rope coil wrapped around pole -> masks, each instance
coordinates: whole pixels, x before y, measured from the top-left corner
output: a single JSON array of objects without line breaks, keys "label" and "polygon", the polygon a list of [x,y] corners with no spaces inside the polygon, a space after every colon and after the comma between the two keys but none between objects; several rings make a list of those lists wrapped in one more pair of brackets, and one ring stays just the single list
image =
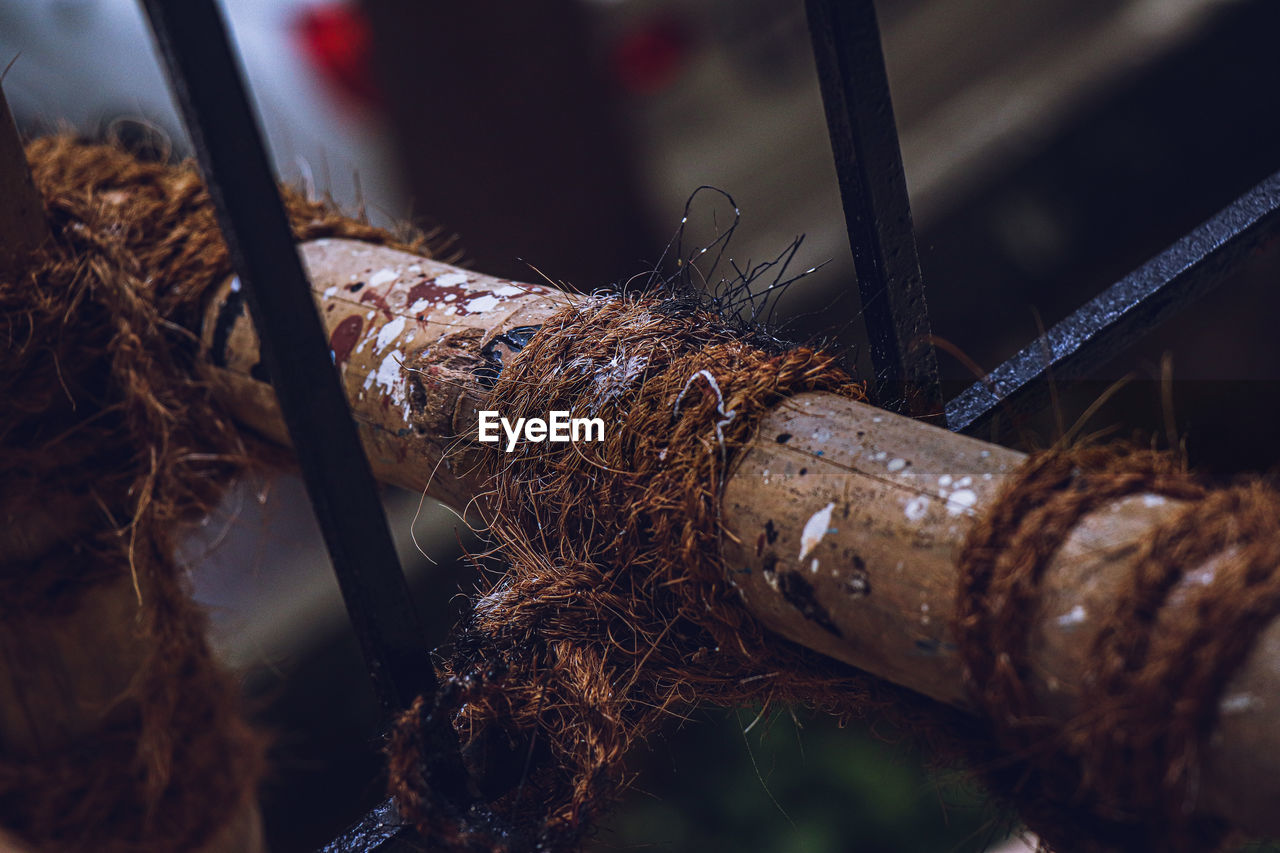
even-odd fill
[{"label": "rope coil wrapped around pole", "polygon": [[[341,238],[339,227],[301,245],[336,360],[377,476],[480,511],[510,569],[480,595],[445,654],[446,690],[422,699],[397,725],[390,748],[392,786],[407,817],[460,847],[570,846],[626,780],[621,755],[669,714],[699,702],[809,702],[847,716],[902,702],[942,741],[971,756],[1049,842],[1090,848],[1209,849],[1229,830],[1280,835],[1272,804],[1279,795],[1280,718],[1268,698],[1280,694],[1280,651],[1273,490],[1255,482],[1215,492],[1198,483],[1169,455],[1079,447],[1030,457],[880,411],[859,400],[859,386],[821,352],[783,347],[715,316],[689,294],[604,292],[583,296],[481,276],[403,250]],[[261,381],[253,332],[230,280],[193,294],[173,315],[202,336],[201,381],[239,424],[272,441],[284,438],[269,386]],[[516,834],[468,828],[435,807],[441,795],[421,771],[417,724],[440,712],[452,715],[475,767],[501,765],[504,753],[533,767],[516,797],[494,771],[493,808]],[[604,442],[521,444],[514,452],[475,441],[478,411],[538,417],[555,408],[604,418]],[[125,155],[63,144],[32,149],[47,175],[75,176],[77,160]],[[171,276],[169,260],[144,250],[155,234],[138,236],[138,262],[152,276]],[[138,192],[121,181],[89,194]],[[206,204],[194,202],[189,215],[211,220]]]}]

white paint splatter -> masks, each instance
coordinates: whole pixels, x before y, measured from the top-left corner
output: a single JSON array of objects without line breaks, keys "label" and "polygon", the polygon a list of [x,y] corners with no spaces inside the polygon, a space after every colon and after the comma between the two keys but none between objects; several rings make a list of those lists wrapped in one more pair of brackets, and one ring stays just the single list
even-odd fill
[{"label": "white paint splatter", "polygon": [[419,299],[412,304],[409,309],[410,313],[415,315],[424,311],[431,306],[430,300],[424,299]]},{"label": "white paint splatter", "polygon": [[814,513],[804,526],[802,533],[799,559],[803,561],[806,557],[819,543],[829,530],[834,503],[828,503],[825,507]]},{"label": "white paint splatter", "polygon": [[236,276],[232,278],[229,286],[230,292],[237,293],[235,292],[240,292],[242,286],[239,278]]},{"label": "white paint splatter", "polygon": [[894,458],[888,462],[887,468],[889,472],[897,472],[903,470],[906,466],[906,460],[899,458]]},{"label": "white paint splatter", "polygon": [[406,318],[402,316],[397,316],[381,328],[378,334],[374,349],[375,353],[384,349],[400,336],[404,329],[406,322]]},{"label": "white paint splatter", "polygon": [[442,275],[435,278],[435,285],[442,287],[452,287],[466,284],[469,280],[469,276],[464,273],[456,272]]},{"label": "white paint splatter", "polygon": [[339,288],[335,285],[330,287],[323,291],[323,297],[327,299],[331,298],[337,293]]},{"label": "white paint splatter", "polygon": [[905,516],[910,521],[919,521],[925,517],[930,502],[928,497],[922,496],[918,496],[908,501],[905,507]]},{"label": "white paint splatter", "polygon": [[397,351],[393,350],[382,361],[376,373],[372,373],[366,378],[363,388],[368,389],[375,384],[382,388],[391,398],[394,403],[400,403],[403,399],[403,384],[401,380],[401,365],[402,355]]},{"label": "white paint splatter", "polygon": [[973,481],[971,476],[966,476],[955,482],[956,487],[960,489],[966,488],[972,485]]},{"label": "white paint splatter", "polygon": [[389,268],[385,268],[370,276],[369,285],[375,287],[392,282],[397,280],[399,276],[398,272]]},{"label": "white paint splatter", "polygon": [[1059,616],[1056,621],[1058,625],[1065,627],[1082,623],[1087,619],[1087,610],[1081,605],[1077,604],[1068,612]]},{"label": "white paint splatter", "polygon": [[884,461],[887,457],[887,453],[884,451],[879,451],[871,456],[872,461]]},{"label": "white paint splatter", "polygon": [[482,313],[490,311],[499,305],[501,300],[497,297],[489,294],[474,298],[465,305],[465,310],[471,313]]},{"label": "white paint splatter", "polygon": [[952,484],[952,477],[949,475],[942,475],[938,480],[938,485],[945,488]]},{"label": "white paint splatter", "polygon": [[406,267],[406,271],[412,274],[422,274],[422,266],[415,264]]},{"label": "white paint splatter", "polygon": [[819,569],[819,562],[818,558],[813,558],[810,565],[810,569],[812,573],[817,573]]},{"label": "white paint splatter", "polygon": [[1143,504],[1147,507],[1155,507],[1164,505],[1167,501],[1163,496],[1147,494],[1143,496]]},{"label": "white paint splatter", "polygon": [[969,489],[962,489],[954,492],[949,495],[946,500],[946,507],[950,515],[958,515],[965,512],[975,505],[977,498],[975,492]]},{"label": "white paint splatter", "polygon": [[504,297],[519,295],[525,292],[523,289],[514,285],[505,285],[500,287],[496,288],[491,291],[495,296]]}]

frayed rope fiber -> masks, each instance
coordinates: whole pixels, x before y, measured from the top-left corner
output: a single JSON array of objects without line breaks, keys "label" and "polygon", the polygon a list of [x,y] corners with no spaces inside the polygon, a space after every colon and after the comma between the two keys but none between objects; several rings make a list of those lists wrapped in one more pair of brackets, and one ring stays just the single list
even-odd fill
[{"label": "frayed rope fiber", "polygon": [[[597,294],[551,318],[502,372],[490,401],[510,419],[564,409],[574,416],[599,416],[609,425],[604,441],[575,444],[522,443],[514,453],[493,452],[486,458],[492,490],[481,496],[494,540],[511,568],[475,602],[447,652],[446,699],[438,706],[423,698],[398,721],[390,744],[391,788],[405,816],[433,837],[449,837],[460,849],[571,849],[593,818],[614,801],[628,780],[623,756],[663,721],[706,701],[726,705],[793,703],[815,705],[844,716],[860,713],[868,701],[865,676],[764,631],[742,606],[720,556],[722,484],[763,413],[793,394],[824,389],[861,399],[863,391],[831,356],[809,349],[764,348],[714,314],[668,297]],[[513,834],[470,836],[440,808],[444,792],[433,790],[422,759],[421,729],[449,713],[476,766],[493,761],[474,753],[510,753],[516,784],[494,805]]]},{"label": "frayed rope fiber", "polygon": [[[1011,478],[997,502],[970,534],[959,559],[960,573],[956,633],[975,701],[986,714],[994,751],[984,760],[989,786],[1015,803],[1024,819],[1054,850],[1120,850],[1201,851],[1219,849],[1233,840],[1223,822],[1192,812],[1200,757],[1216,723],[1226,685],[1280,609],[1280,539],[1276,536],[1280,494],[1256,479],[1213,492],[1188,473],[1176,455],[1134,448],[1085,446],[1036,454]],[[1083,684],[1076,716],[1060,721],[1037,702],[1030,687],[1028,644],[1042,579],[1049,560],[1084,516],[1115,500],[1142,492],[1189,502],[1179,515],[1153,530],[1098,633],[1088,658],[1098,663]],[[1194,582],[1173,619],[1160,617],[1184,574],[1223,554],[1210,580]]]},{"label": "frayed rope fiber", "polygon": [[[34,141],[26,148],[35,181],[45,200],[54,241],[17,276],[0,279],[0,401],[0,517],[5,518],[0,551],[0,615],[11,628],[31,619],[64,617],[109,582],[132,582],[138,605],[120,631],[138,635],[146,653],[138,671],[94,732],[60,746],[0,743],[0,827],[39,850],[170,851],[198,849],[253,797],[262,768],[262,738],[241,718],[235,681],[215,661],[207,644],[207,617],[190,599],[186,574],[173,555],[184,528],[214,507],[231,478],[272,456],[262,445],[248,446],[199,374],[197,333],[207,295],[231,270],[207,195],[194,168],[143,162],[118,148],[54,137]],[[339,216],[328,207],[287,192],[287,205],[299,239],[338,235],[400,246],[391,235]],[[55,699],[18,696],[13,701],[37,703]]]}]

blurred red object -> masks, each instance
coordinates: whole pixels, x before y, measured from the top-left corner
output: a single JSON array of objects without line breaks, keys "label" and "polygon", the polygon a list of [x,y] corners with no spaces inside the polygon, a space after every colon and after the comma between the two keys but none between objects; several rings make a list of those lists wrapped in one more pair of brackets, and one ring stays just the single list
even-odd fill
[{"label": "blurred red object", "polygon": [[372,64],[372,32],[368,21],[361,9],[353,3],[331,3],[306,8],[300,16],[297,28],[305,53],[342,98],[359,106],[381,110],[385,101],[382,90],[375,80]]},{"label": "blurred red object", "polygon": [[673,84],[687,64],[691,51],[693,41],[686,23],[671,15],[662,15],[648,19],[621,36],[615,44],[611,57],[614,73],[625,92],[634,95],[648,95],[657,93]]}]

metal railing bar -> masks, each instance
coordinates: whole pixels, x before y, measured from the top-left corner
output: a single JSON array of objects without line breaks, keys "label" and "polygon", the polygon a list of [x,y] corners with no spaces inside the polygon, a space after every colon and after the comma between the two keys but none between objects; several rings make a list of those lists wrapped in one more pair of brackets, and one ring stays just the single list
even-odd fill
[{"label": "metal railing bar", "polygon": [[[220,14],[213,0],[143,0],[178,104],[189,131],[260,340],[263,360],[273,383],[335,574],[379,699],[388,713],[404,708],[419,694],[433,695],[437,684],[426,641],[410,599],[379,496],[338,376],[248,96]],[[438,780],[453,780],[465,791],[465,776],[453,730],[444,724],[433,735],[432,761],[440,761]]]},{"label": "metal railing bar", "polygon": [[402,851],[421,851],[429,849],[420,835],[411,828],[401,823],[394,801],[389,799],[381,802],[347,830],[322,848],[318,853],[398,853]]},{"label": "metal railing bar", "polygon": [[1262,242],[1280,234],[1280,172],[1275,173],[1162,252],[1093,299],[946,404],[946,419],[948,428],[973,435],[984,430],[997,412],[1024,413],[1041,408],[1048,394],[1048,376],[1056,381],[1086,378],[1133,343],[1221,283],[1233,267]]},{"label": "metal railing bar", "polygon": [[806,0],[808,20],[851,247],[875,379],[876,403],[895,412],[941,421],[942,400],[903,165],[873,0]]}]

